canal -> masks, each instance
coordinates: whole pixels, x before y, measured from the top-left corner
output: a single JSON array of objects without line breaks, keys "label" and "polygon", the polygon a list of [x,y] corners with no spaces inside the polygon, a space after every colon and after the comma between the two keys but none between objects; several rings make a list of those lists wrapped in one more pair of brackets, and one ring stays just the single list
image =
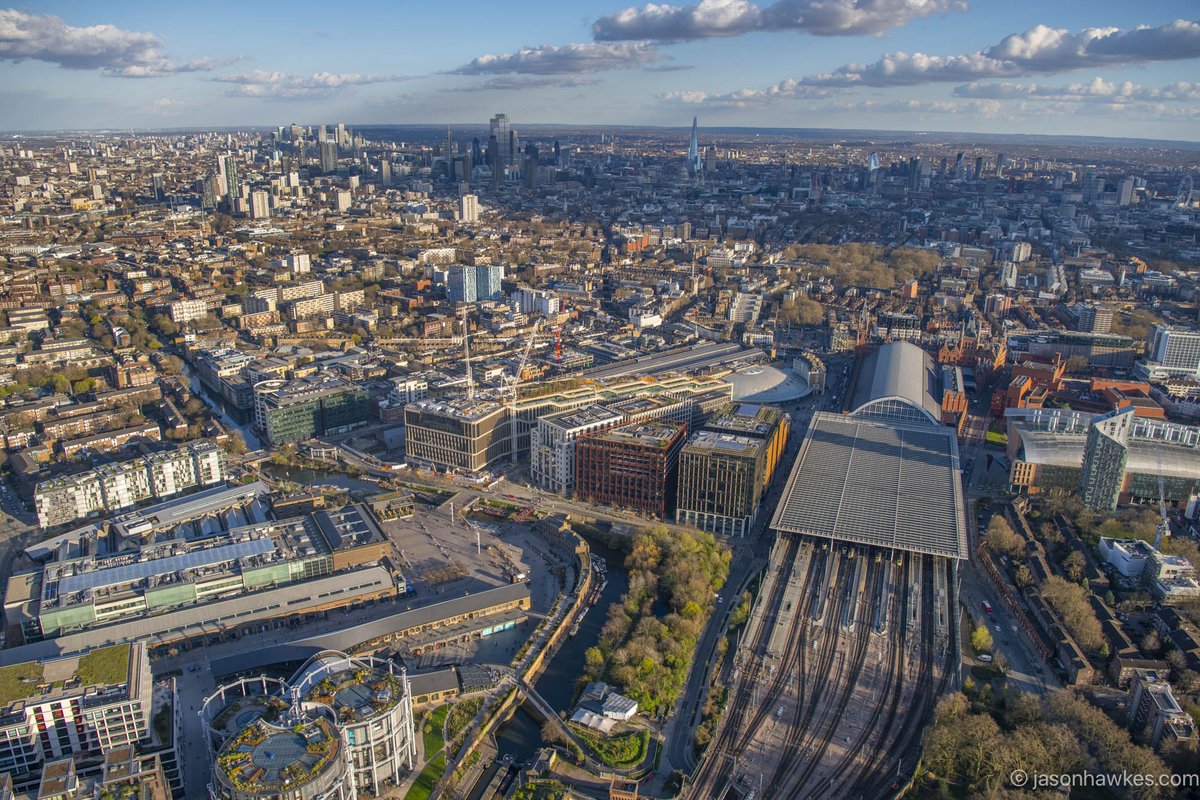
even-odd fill
[{"label": "canal", "polygon": [[[628,575],[624,568],[624,553],[589,538],[593,558],[604,558],[608,566],[607,577],[608,583],[595,606],[589,610],[576,636],[568,639],[551,660],[534,686],[538,693],[557,711],[570,712],[580,688],[580,677],[584,672],[586,650],[597,644],[611,606],[619,601],[628,589]],[[542,743],[540,724],[522,707],[497,733],[497,743],[500,756],[511,755],[517,764],[532,758]]]},{"label": "canal", "polygon": [[193,393],[205,401],[224,425],[237,430],[241,433],[248,449],[253,450],[261,449],[262,443],[252,428],[252,414],[229,406],[217,393],[209,391],[195,374],[187,362],[183,361],[182,375],[186,378]]}]

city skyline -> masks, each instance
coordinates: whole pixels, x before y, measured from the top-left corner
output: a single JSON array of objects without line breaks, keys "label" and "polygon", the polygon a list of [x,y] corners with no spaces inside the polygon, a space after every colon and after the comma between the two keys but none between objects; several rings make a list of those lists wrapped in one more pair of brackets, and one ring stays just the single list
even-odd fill
[{"label": "city skyline", "polygon": [[620,0],[601,5],[525,3],[515,7],[467,4],[455,18],[434,7],[396,9],[370,1],[341,6],[339,19],[324,19],[315,5],[237,7],[217,3],[201,16],[173,7],[136,3],[104,8],[71,1],[42,3],[36,10],[0,9],[0,68],[5,76],[2,130],[228,127],[344,120],[351,124],[483,123],[499,108],[525,129],[539,124],[684,126],[694,114],[711,127],[827,128],[1109,136],[1193,141],[1200,108],[1200,84],[1191,80],[1200,51],[1200,23],[1188,3],[1167,0],[1115,8],[1072,2],[1047,7],[1026,2],[994,4],[953,0],[854,2],[707,0],[695,4],[631,6]]}]

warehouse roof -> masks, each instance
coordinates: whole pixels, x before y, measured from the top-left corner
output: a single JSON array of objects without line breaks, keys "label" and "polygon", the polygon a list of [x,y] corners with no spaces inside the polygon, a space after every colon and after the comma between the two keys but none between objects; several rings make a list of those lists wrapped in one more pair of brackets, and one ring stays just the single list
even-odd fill
[{"label": "warehouse roof", "polygon": [[814,415],[771,525],[776,530],[855,543],[956,558],[967,558],[966,527],[959,473],[957,441],[953,430],[939,426],[934,429],[924,424],[867,419],[820,412]]}]

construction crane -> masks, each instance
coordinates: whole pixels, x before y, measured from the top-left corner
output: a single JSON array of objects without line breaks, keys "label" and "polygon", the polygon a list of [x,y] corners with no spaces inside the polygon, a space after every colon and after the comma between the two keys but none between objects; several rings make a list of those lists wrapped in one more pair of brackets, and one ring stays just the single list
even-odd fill
[{"label": "construction crane", "polygon": [[524,374],[530,354],[535,342],[542,320],[538,320],[534,325],[522,354],[515,377],[510,386],[508,415],[509,433],[509,450],[513,463],[517,464],[517,435],[518,421],[516,413],[517,387],[524,382]]},{"label": "construction crane", "polygon": [[463,347],[467,386],[467,399],[473,401],[475,396],[475,390],[470,360],[468,325],[468,313],[467,308],[465,305],[462,311],[463,337]]},{"label": "construction crane", "polygon": [[1158,465],[1158,485],[1160,497],[1160,522],[1157,528],[1154,544],[1155,550],[1160,550],[1164,538],[1171,536],[1165,497],[1165,481],[1163,470],[1162,448],[1155,448]]}]

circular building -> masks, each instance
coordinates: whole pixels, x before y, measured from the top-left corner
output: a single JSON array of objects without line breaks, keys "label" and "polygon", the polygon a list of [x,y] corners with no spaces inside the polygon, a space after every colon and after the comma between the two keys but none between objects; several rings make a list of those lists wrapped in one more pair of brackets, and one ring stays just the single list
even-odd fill
[{"label": "circular building", "polygon": [[351,800],[354,796],[354,785],[347,779],[348,765],[343,752],[343,742],[333,724],[321,714],[301,713],[286,716],[280,724],[269,723],[259,717],[223,744],[217,756],[211,791],[217,800]]},{"label": "circular building", "polygon": [[384,794],[384,783],[395,783],[412,767],[416,751],[411,697],[405,672],[391,661],[368,656],[356,657],[335,651],[325,651],[314,656],[298,671],[289,684],[305,708],[326,708],[344,738],[347,761],[356,785],[376,795]]},{"label": "circular building", "polygon": [[723,379],[733,385],[733,400],[760,403],[778,403],[787,402],[807,396],[811,391],[807,382],[797,374],[783,371],[767,364],[756,364],[734,371]]}]

